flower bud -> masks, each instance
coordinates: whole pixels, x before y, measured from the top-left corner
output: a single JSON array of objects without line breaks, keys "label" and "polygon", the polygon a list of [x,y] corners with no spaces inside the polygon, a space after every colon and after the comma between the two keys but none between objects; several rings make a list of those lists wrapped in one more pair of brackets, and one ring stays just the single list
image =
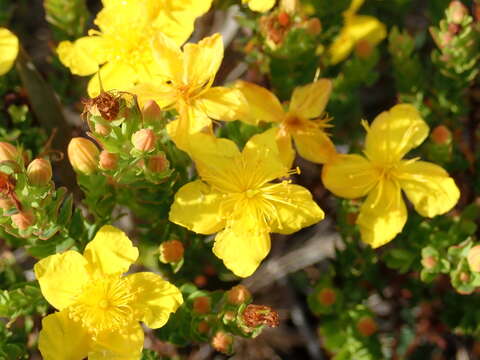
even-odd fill
[{"label": "flower bud", "polygon": [[210,330],[210,326],[209,326],[208,322],[204,321],[200,321],[198,324],[197,331],[202,334],[206,334]]},{"label": "flower bud", "polygon": [[266,325],[270,327],[277,327],[279,324],[279,317],[278,313],[268,306],[249,304],[245,309],[242,315],[242,319],[246,326],[253,328],[262,325]]},{"label": "flower bud", "polygon": [[251,298],[251,295],[249,291],[245,286],[241,285],[238,285],[231,288],[227,293],[227,302],[233,305],[239,305],[246,302],[247,301]]},{"label": "flower bud", "polygon": [[448,10],[450,11],[451,19],[453,23],[459,24],[463,21],[464,17],[468,15],[468,10],[465,6],[461,1],[455,0],[450,3]]},{"label": "flower bud", "polygon": [[7,198],[0,198],[0,208],[4,210],[8,210],[14,207],[15,205],[15,204],[11,199]]},{"label": "flower bud", "polygon": [[37,158],[30,163],[27,168],[27,176],[31,185],[36,186],[43,186],[47,185],[50,181],[52,177],[52,168],[50,163],[48,160]]},{"label": "flower bud", "polygon": [[35,223],[35,217],[32,211],[22,211],[18,213],[11,216],[12,224],[13,222],[14,226],[21,230],[25,230],[31,226]]},{"label": "flower bud", "polygon": [[317,299],[320,304],[324,306],[329,306],[333,305],[336,301],[337,295],[335,291],[331,288],[322,288],[317,295]]},{"label": "flower bud", "polygon": [[155,147],[156,137],[154,132],[150,129],[141,129],[133,134],[131,139],[132,143],[137,150],[139,150],[143,152],[147,152],[153,150]]},{"label": "flower bud", "polygon": [[109,135],[111,131],[111,127],[110,126],[97,123],[93,126],[95,126],[95,132],[103,136],[105,136]]},{"label": "flower bud", "polygon": [[424,267],[429,270],[434,268],[437,264],[437,259],[433,256],[427,256],[422,258],[421,263],[423,266]]},{"label": "flower bud", "polygon": [[144,122],[148,123],[151,122],[156,122],[161,120],[162,119],[162,115],[161,110],[157,103],[153,100],[148,100],[143,107],[142,112]]},{"label": "flower bud", "polygon": [[233,341],[233,336],[222,331],[218,331],[214,336],[211,341],[211,344],[213,348],[217,351],[227,354],[231,352]]},{"label": "flower bud", "polygon": [[0,161],[16,161],[18,154],[16,147],[9,143],[5,142],[0,142]]},{"label": "flower bud", "polygon": [[193,300],[193,311],[199,314],[206,314],[210,312],[211,308],[211,299],[207,296],[199,296]]},{"label": "flower bud", "polygon": [[71,140],[68,146],[68,154],[69,160],[71,164],[75,171],[88,175],[96,171],[98,162],[99,151],[95,144],[86,138],[76,137]]},{"label": "flower bud", "polygon": [[278,21],[281,26],[286,27],[290,24],[290,17],[287,12],[283,11],[278,14]]},{"label": "flower bud", "polygon": [[461,272],[459,275],[459,280],[462,282],[468,282],[470,280],[470,276],[469,274],[465,272]]},{"label": "flower bud", "polygon": [[113,170],[117,167],[118,161],[118,155],[116,154],[111,153],[105,150],[104,150],[100,153],[99,158],[99,167],[104,170]]},{"label": "flower bud", "polygon": [[203,275],[196,275],[194,279],[194,284],[198,287],[200,288],[205,287],[208,281],[208,279]]},{"label": "flower bud", "polygon": [[467,257],[467,261],[471,270],[475,272],[480,272],[480,245],[476,245],[469,250]]},{"label": "flower bud", "polygon": [[452,135],[451,131],[447,127],[443,125],[438,125],[440,126],[435,127],[431,134],[432,141],[437,144],[442,145],[447,145],[451,143],[452,139]]},{"label": "flower bud", "polygon": [[227,322],[231,322],[235,320],[236,316],[236,314],[232,311],[226,311],[223,316],[223,320]]},{"label": "flower bud", "polygon": [[166,241],[161,244],[159,248],[160,254],[160,261],[163,263],[176,263],[180,261],[183,257],[184,253],[184,247],[182,242],[178,240],[169,240],[171,241]]},{"label": "flower bud", "polygon": [[363,58],[367,58],[372,54],[373,48],[373,47],[369,41],[365,40],[362,40],[358,41],[355,47],[355,51],[358,57]]},{"label": "flower bud", "polygon": [[151,171],[156,173],[160,173],[166,170],[169,166],[169,162],[164,154],[159,154],[161,155],[156,155],[149,158],[147,164],[147,169]]},{"label": "flower bud", "polygon": [[309,19],[306,23],[306,29],[309,34],[314,36],[320,34],[322,30],[322,26],[321,21],[317,18],[314,17],[314,18]]},{"label": "flower bud", "polygon": [[374,334],[378,329],[378,327],[375,321],[372,317],[368,316],[363,316],[358,320],[356,325],[358,332],[362,335],[366,337],[368,337]]}]

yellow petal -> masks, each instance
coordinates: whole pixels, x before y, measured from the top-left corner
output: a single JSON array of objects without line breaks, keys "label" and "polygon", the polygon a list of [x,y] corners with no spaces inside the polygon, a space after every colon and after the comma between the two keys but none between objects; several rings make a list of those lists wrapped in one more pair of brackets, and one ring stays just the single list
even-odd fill
[{"label": "yellow petal", "polygon": [[97,273],[102,276],[117,274],[121,274],[127,271],[132,263],[134,263],[138,257],[138,250],[132,243],[125,233],[118,229],[109,225],[104,225],[97,233],[94,238],[86,247],[84,252],[84,256],[88,261],[92,271]]},{"label": "yellow petal", "polygon": [[270,236],[265,225],[261,220],[257,218],[255,209],[251,208],[242,209],[243,214],[224,230],[216,235],[213,251],[216,256],[223,260],[225,266],[229,269],[236,275],[242,277],[250,276],[257,268],[262,260],[267,256],[270,250]]},{"label": "yellow petal", "polygon": [[177,83],[182,82],[183,72],[183,55],[180,49],[174,41],[161,33],[158,33],[152,44],[155,61],[155,67],[154,71],[158,72],[159,75],[163,75],[167,79],[172,80]]},{"label": "yellow petal", "polygon": [[332,159],[332,161],[324,165],[322,172],[322,180],[325,187],[334,194],[341,197],[352,199],[362,197],[369,193],[377,183],[378,175],[369,161],[360,155],[354,154],[344,155],[340,154]]},{"label": "yellow petal", "polygon": [[334,145],[330,139],[322,129],[318,128],[311,128],[306,131],[297,131],[293,136],[297,150],[301,157],[312,162],[323,164],[329,162],[336,153],[336,150]]},{"label": "yellow petal", "polygon": [[200,180],[189,183],[180,188],[175,195],[174,203],[172,204],[169,215],[170,221],[185,227],[194,232],[204,234],[212,234],[217,232],[224,228],[225,222],[220,213],[220,205],[222,201],[222,195]]},{"label": "yellow petal", "polygon": [[269,186],[272,188],[271,195],[275,200],[272,200],[272,204],[276,207],[276,215],[273,219],[272,227],[271,231],[283,234],[291,234],[298,231],[303,228],[317,223],[324,218],[324,213],[320,207],[314,201],[310,192],[300,185],[286,184],[273,184]]},{"label": "yellow petal", "polygon": [[235,84],[235,88],[239,89],[245,97],[249,106],[249,111],[240,118],[240,120],[253,125],[257,125],[260,121],[271,122],[281,122],[285,115],[285,113],[277,97],[272,93],[266,89],[253,83],[241,80],[238,80]]},{"label": "yellow petal", "polygon": [[186,44],[184,47],[184,83],[193,85],[196,87],[203,87],[207,84],[211,84],[222,62],[224,49],[222,36],[217,33],[200,41],[198,44]]},{"label": "yellow petal", "polygon": [[190,136],[190,149],[189,154],[195,162],[198,172],[203,180],[209,184],[215,186],[222,191],[227,192],[240,192],[239,178],[237,177],[242,175],[234,172],[238,170],[242,170],[235,167],[238,163],[241,155],[236,145],[233,141],[227,139],[219,138],[208,134],[198,133]]},{"label": "yellow petal", "polygon": [[420,161],[410,162],[412,161],[402,161],[397,171],[401,187],[405,192],[408,198],[414,205],[416,211],[423,216],[430,217],[446,213],[454,207],[460,196],[460,192],[454,181],[442,167],[428,162]]},{"label": "yellow petal", "polygon": [[[133,67],[120,63],[107,63],[99,71],[104,92],[105,91],[115,90],[120,91],[126,91],[132,89],[138,79],[137,73]],[[100,86],[98,72],[90,79],[87,90],[90,97],[95,97],[99,95],[101,90]]]},{"label": "yellow petal", "polygon": [[388,111],[383,112],[374,119],[367,133],[365,148],[365,154],[373,161],[381,163],[391,163],[400,160],[408,152],[422,143],[428,135],[429,130],[428,126],[422,118],[416,108],[408,104],[401,104],[393,107]]},{"label": "yellow petal", "polygon": [[319,79],[318,81],[304,86],[296,87],[292,95],[289,111],[304,118],[311,119],[320,117],[324,111],[332,90],[332,82],[328,79]]},{"label": "yellow petal", "polygon": [[346,28],[342,28],[341,32],[336,36],[330,46],[328,51],[330,56],[330,62],[334,65],[342,61],[347,58],[353,49],[355,45],[355,41],[346,30]]},{"label": "yellow petal", "polygon": [[276,139],[274,137],[277,133],[278,129],[272,128],[264,132],[252,136],[246,144],[242,152],[242,159],[244,165],[243,176],[250,179],[248,182],[250,188],[254,188],[270,181],[286,176],[291,164],[284,162],[292,160],[280,153]]},{"label": "yellow petal", "polygon": [[140,324],[136,323],[126,324],[122,331],[106,332],[102,332],[96,337],[96,341],[92,345],[91,352],[89,353],[88,360],[138,360],[141,358],[141,354],[144,342],[144,334]]},{"label": "yellow petal", "polygon": [[8,29],[0,27],[0,75],[7,73],[13,65],[16,59],[19,49],[19,45],[18,38],[11,32]]},{"label": "yellow petal", "polygon": [[49,256],[36,263],[34,267],[35,276],[39,282],[42,293],[46,300],[57,309],[61,310],[69,306],[74,302],[76,297],[81,291],[83,286],[91,280],[88,271],[88,262],[82,255],[74,251],[68,251],[63,253]]},{"label": "yellow petal", "polygon": [[275,0],[242,0],[242,3],[247,3],[249,7],[252,11],[261,12],[265,12],[271,9],[275,4]]},{"label": "yellow petal", "polygon": [[273,127],[277,130],[271,135],[275,136],[275,140],[278,147],[279,152],[279,156],[281,160],[286,167],[290,169],[293,165],[294,160],[296,155],[292,142],[292,138],[291,134],[287,132],[284,128],[279,127],[281,128]]},{"label": "yellow petal", "polygon": [[349,8],[342,14],[346,17],[348,17],[356,13],[360,8],[363,4],[365,0],[352,0],[350,5]]},{"label": "yellow petal", "polygon": [[396,235],[402,231],[407,219],[407,211],[401,195],[400,187],[396,183],[389,181],[382,181],[371,191],[361,208],[357,221],[360,229],[362,240],[375,248],[379,247],[394,239]]},{"label": "yellow petal", "polygon": [[105,45],[104,38],[97,36],[89,36],[80,38],[74,42],[67,41],[63,41],[58,45],[57,50],[58,55],[61,62],[70,69],[70,71],[74,74],[82,76],[90,75],[95,73],[99,70],[99,66],[106,61],[105,50],[104,52]]},{"label": "yellow petal", "polygon": [[198,97],[194,101],[193,106],[205,113],[209,117],[216,120],[231,121],[239,119],[247,113],[248,105],[246,100],[242,93],[238,90],[224,87],[212,87]]},{"label": "yellow petal", "polygon": [[150,100],[154,100],[159,106],[162,109],[170,108],[176,103],[177,99],[177,95],[174,89],[170,86],[159,83],[141,83],[132,88],[131,92],[137,96],[140,104],[142,105],[146,103]]},{"label": "yellow petal", "polygon": [[130,275],[126,278],[131,282],[131,287],[137,290],[138,298],[134,305],[136,310],[142,315],[140,319],[149,327],[153,329],[159,328],[166,324],[171,313],[175,312],[183,302],[182,294],[178,288],[169,282],[162,279],[159,275],[149,272],[143,272]]},{"label": "yellow petal", "polygon": [[81,360],[87,357],[90,346],[90,336],[86,330],[81,326],[81,322],[75,322],[70,319],[67,311],[62,311],[46,316],[42,321],[42,329],[39,334],[39,348],[44,360]]}]

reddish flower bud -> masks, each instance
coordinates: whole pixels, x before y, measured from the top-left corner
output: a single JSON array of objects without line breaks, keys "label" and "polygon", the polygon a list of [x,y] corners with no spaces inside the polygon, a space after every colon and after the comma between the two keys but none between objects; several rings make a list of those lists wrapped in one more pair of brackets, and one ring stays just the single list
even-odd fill
[{"label": "reddish flower bud", "polygon": [[427,257],[423,257],[421,261],[422,265],[427,269],[433,269],[437,264],[437,259],[433,256],[425,256]]},{"label": "reddish flower bud", "polygon": [[231,352],[233,341],[233,336],[222,331],[218,331],[214,336],[211,341],[211,344],[213,348],[217,351],[227,354]]},{"label": "reddish flower bud", "polygon": [[210,330],[210,326],[209,326],[208,322],[204,321],[202,321],[198,323],[197,331],[202,334],[206,334]]},{"label": "reddish flower bud", "polygon": [[320,34],[322,30],[322,26],[321,21],[317,18],[312,18],[308,20],[306,24],[306,29],[309,34],[314,36]]},{"label": "reddish flower bud", "polygon": [[104,150],[100,153],[99,158],[99,167],[104,170],[112,170],[116,169],[118,162],[118,155],[116,154],[111,153],[105,150]]},{"label": "reddish flower bud", "polygon": [[355,51],[358,57],[363,58],[367,58],[372,54],[373,48],[369,41],[365,40],[361,40],[359,41],[358,41],[355,47]]},{"label": "reddish flower bud", "polygon": [[278,14],[278,21],[281,26],[286,27],[290,24],[290,16],[285,12],[283,11]]},{"label": "reddish flower bud", "polygon": [[358,332],[362,335],[366,337],[368,337],[372,335],[377,332],[378,328],[377,324],[373,318],[369,316],[364,316],[358,320],[356,325]]},{"label": "reddish flower bud", "polygon": [[9,143],[5,142],[0,142],[0,161],[16,161],[18,154],[16,147]]},{"label": "reddish flower bud", "polygon": [[71,140],[68,146],[68,157],[71,164],[75,171],[88,175],[92,173],[97,170],[99,151],[95,144],[89,140],[85,138],[76,137]]},{"label": "reddish flower bud", "polygon": [[454,23],[459,24],[463,21],[464,17],[468,15],[468,10],[464,4],[460,1],[456,0],[450,3],[448,10],[449,10],[451,15],[451,19]]},{"label": "reddish flower bud", "polygon": [[159,121],[162,119],[162,115],[161,110],[157,103],[153,100],[148,100],[143,107],[142,112],[144,122],[148,123],[149,122],[154,122]]},{"label": "reddish flower bud", "polygon": [[34,225],[35,221],[35,217],[32,211],[23,211],[11,216],[12,224],[13,222],[14,226],[21,230],[24,230],[28,228],[33,225]]},{"label": "reddish flower bud", "polygon": [[480,245],[476,245],[469,250],[467,257],[467,261],[471,270],[475,272],[480,272]]},{"label": "reddish flower bud", "polygon": [[184,253],[184,247],[182,242],[178,240],[169,240],[171,241],[166,241],[161,244],[159,248],[160,254],[160,261],[163,263],[176,263],[180,261],[183,257]]},{"label": "reddish flower bud", "polygon": [[325,306],[329,306],[333,305],[336,301],[337,296],[336,291],[331,288],[324,288],[319,291],[317,295],[317,299],[321,305]]},{"label": "reddish flower bud", "polygon": [[50,163],[48,160],[37,158],[30,163],[27,168],[27,176],[31,185],[38,186],[44,186],[48,184],[51,180],[52,176],[52,168]]},{"label": "reddish flower bud", "polygon": [[440,126],[435,127],[431,134],[432,141],[437,144],[442,145],[447,145],[451,143],[452,139],[452,135],[451,131],[447,127],[443,125],[438,125]]},{"label": "reddish flower bud", "polygon": [[242,315],[242,319],[246,326],[251,327],[256,327],[262,325],[266,325],[270,327],[277,327],[279,324],[279,314],[270,307],[261,305],[249,304],[245,309]]},{"label": "reddish flower bud", "polygon": [[461,282],[468,282],[470,280],[470,276],[469,274],[465,272],[462,272],[459,274],[459,278]]},{"label": "reddish flower bud", "polygon": [[141,151],[146,152],[153,150],[155,147],[156,137],[154,132],[150,129],[141,129],[133,134],[131,139],[132,143],[136,149]]},{"label": "reddish flower bud", "polygon": [[231,288],[227,293],[227,299],[228,303],[235,305],[239,305],[246,302],[246,301],[250,300],[251,296],[251,295],[249,291],[245,286],[241,285],[238,285]]},{"label": "reddish flower bud", "polygon": [[149,170],[153,172],[158,173],[165,171],[169,166],[169,162],[164,154],[159,154],[161,155],[156,155],[149,158],[147,164],[148,171]]},{"label": "reddish flower bud", "polygon": [[199,296],[193,300],[193,311],[199,314],[206,314],[210,312],[211,308],[211,299],[207,296]]}]

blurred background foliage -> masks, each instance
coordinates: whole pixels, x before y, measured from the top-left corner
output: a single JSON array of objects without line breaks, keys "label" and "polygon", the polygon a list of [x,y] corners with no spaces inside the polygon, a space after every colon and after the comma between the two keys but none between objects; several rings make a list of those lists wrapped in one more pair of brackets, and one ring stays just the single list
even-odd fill
[{"label": "blurred background foliage", "polygon": [[[0,77],[0,140],[11,143],[26,151],[17,170],[2,164],[2,171],[14,174],[19,200],[35,212],[36,224],[27,231],[19,229],[10,221],[8,210],[0,210],[0,359],[37,359],[36,344],[41,316],[49,311],[30,270],[35,260],[68,248],[81,250],[102,224],[116,221],[136,239],[142,255],[140,266],[164,273],[173,283],[181,285],[186,302],[163,329],[148,333],[143,359],[214,359],[228,356],[215,354],[209,344],[219,332],[236,336],[234,359],[480,359],[480,314],[478,290],[480,283],[480,253],[477,248],[480,211],[479,143],[480,89],[478,78],[480,51],[480,3],[476,1],[422,0],[366,0],[358,13],[375,17],[387,26],[388,37],[375,47],[356,46],[347,58],[335,65],[328,61],[328,48],[344,24],[343,12],[350,6],[350,0],[324,1],[313,0],[281,1],[270,13],[256,14],[234,0],[215,0],[211,11],[198,21],[195,40],[215,29],[234,29],[234,36],[227,39],[225,59],[216,82],[224,83],[240,77],[272,89],[282,101],[288,101],[294,88],[324,76],[333,79],[334,89],[326,110],[334,126],[329,130],[339,151],[360,152],[365,133],[359,120],[371,119],[397,102],[414,103],[431,128],[431,135],[413,154],[440,164],[454,177],[462,195],[457,209],[446,215],[427,220],[411,211],[403,232],[390,244],[375,251],[361,244],[355,220],[359,210],[359,202],[337,199],[327,193],[320,181],[320,166],[296,159],[303,172],[295,181],[309,188],[329,218],[323,223],[290,236],[277,236],[268,262],[250,279],[245,280],[256,303],[266,304],[280,313],[281,325],[275,329],[246,331],[241,315],[252,299],[236,304],[229,303],[226,291],[239,281],[211,254],[212,239],[199,236],[165,220],[175,191],[194,177],[188,158],[170,143],[162,127],[156,128],[159,150],[169,161],[171,173],[153,174],[146,168],[115,184],[108,180],[125,176],[107,170],[76,179],[65,158],[67,141],[90,130],[90,125],[80,119],[87,80],[71,74],[58,60],[54,50],[60,40],[73,40],[86,33],[102,3],[96,0],[0,0],[0,23],[17,34],[23,47],[14,70]],[[49,154],[54,167],[54,181],[38,189],[28,185],[26,163],[41,154]],[[232,121],[219,127],[218,133],[243,145],[259,128]],[[173,239],[181,242],[185,252],[181,258],[162,260],[162,254]],[[130,152],[120,160],[126,163],[149,161],[149,157]],[[268,272],[269,267],[285,271]],[[107,136],[102,140],[114,146]]]}]

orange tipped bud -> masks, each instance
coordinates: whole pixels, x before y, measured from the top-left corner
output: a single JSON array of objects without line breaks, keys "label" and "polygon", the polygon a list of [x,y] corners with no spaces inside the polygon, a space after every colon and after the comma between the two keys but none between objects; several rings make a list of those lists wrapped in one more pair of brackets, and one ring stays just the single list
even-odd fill
[{"label": "orange tipped bud", "polygon": [[50,163],[48,160],[37,158],[30,163],[27,168],[27,176],[31,185],[38,186],[43,186],[47,185],[50,181],[52,177],[52,168]]},{"label": "orange tipped bud", "polygon": [[321,305],[325,306],[329,306],[333,305],[336,301],[337,296],[336,291],[331,288],[322,288],[317,295],[317,299]]},{"label": "orange tipped bud", "polygon": [[16,147],[9,143],[5,142],[0,142],[0,161],[16,161],[18,154]]},{"label": "orange tipped bud", "polygon": [[278,21],[281,26],[286,27],[290,24],[290,17],[287,12],[286,12],[283,11],[278,14]]},{"label": "orange tipped bud", "polygon": [[227,354],[231,352],[233,341],[233,336],[222,331],[218,331],[214,336],[211,341],[211,344],[213,348],[217,351]]},{"label": "orange tipped bud", "polygon": [[25,230],[31,226],[35,223],[35,218],[34,214],[30,211],[23,211],[11,216],[12,224],[13,222],[14,226],[21,230]]},{"label": "orange tipped bud", "polygon": [[207,296],[199,296],[193,300],[193,311],[199,314],[206,314],[210,312],[211,308],[211,299]]},{"label": "orange tipped bud", "polygon": [[210,328],[209,324],[205,321],[202,321],[198,323],[197,331],[202,334],[207,334],[210,329]]},{"label": "orange tipped bud", "polygon": [[306,24],[306,28],[307,32],[311,35],[317,35],[321,33],[322,29],[322,25],[319,19],[317,18],[312,18],[308,20]]},{"label": "orange tipped bud", "polygon": [[239,305],[246,302],[246,301],[250,300],[251,296],[250,292],[249,291],[245,286],[241,285],[238,285],[231,288],[227,293],[227,302],[233,305]]},{"label": "orange tipped bud", "polygon": [[369,316],[365,316],[361,318],[357,322],[356,326],[358,331],[362,336],[368,337],[372,335],[377,332],[378,328],[377,324],[373,318]]},{"label": "orange tipped bud", "polygon": [[223,318],[225,321],[230,322],[234,321],[236,317],[235,313],[232,311],[228,311],[224,314]]},{"label": "orange tipped bud", "polygon": [[459,278],[461,282],[468,282],[470,280],[470,276],[469,274],[465,272],[462,272],[459,274]]},{"label": "orange tipped bud", "polygon": [[433,256],[425,256],[427,257],[423,257],[421,261],[422,265],[427,269],[433,269],[437,264],[437,259]]},{"label": "orange tipped bud", "polygon": [[147,164],[148,171],[149,170],[153,172],[158,173],[165,171],[169,166],[169,162],[164,154],[159,154],[161,155],[156,155],[149,158]]},{"label": "orange tipped bud", "polygon": [[160,254],[160,261],[163,263],[176,263],[180,261],[183,257],[184,253],[184,247],[182,242],[178,240],[171,240],[162,243],[159,248]]},{"label": "orange tipped bud", "polygon": [[468,10],[464,4],[460,1],[456,0],[451,2],[449,6],[449,10],[451,15],[451,19],[454,23],[459,24],[463,21],[464,17],[468,15]]},{"label": "orange tipped bud", "polygon": [[148,100],[145,104],[142,109],[143,119],[145,123],[151,122],[160,121],[162,117],[161,109],[160,108],[157,103],[153,100]]},{"label": "orange tipped bud", "polygon": [[109,152],[105,150],[104,150],[100,153],[99,158],[99,167],[104,170],[113,170],[117,167],[118,161],[118,155]]},{"label": "orange tipped bud", "polygon": [[358,41],[355,47],[355,51],[358,57],[363,58],[367,58],[371,55],[373,50],[373,46],[366,40],[361,40],[359,41]]},{"label": "orange tipped bud", "polygon": [[445,126],[444,125],[440,125],[436,127],[435,127],[431,134],[432,141],[437,144],[442,145],[447,145],[451,143],[452,139],[452,134],[450,130]]},{"label": "orange tipped bud", "polygon": [[467,257],[467,261],[471,270],[475,272],[480,272],[480,245],[476,245],[469,250]]},{"label": "orange tipped bud", "polygon": [[154,132],[150,129],[141,129],[133,134],[131,139],[132,143],[136,149],[141,151],[143,152],[147,152],[153,150],[155,147],[156,137]]},{"label": "orange tipped bud", "polygon": [[76,137],[71,140],[68,146],[68,157],[71,164],[75,171],[88,175],[96,171],[98,162],[99,151],[95,144],[86,138]]},{"label": "orange tipped bud", "polygon": [[103,136],[105,136],[109,135],[111,131],[111,127],[107,125],[97,124],[99,123],[95,124],[95,132]]}]

